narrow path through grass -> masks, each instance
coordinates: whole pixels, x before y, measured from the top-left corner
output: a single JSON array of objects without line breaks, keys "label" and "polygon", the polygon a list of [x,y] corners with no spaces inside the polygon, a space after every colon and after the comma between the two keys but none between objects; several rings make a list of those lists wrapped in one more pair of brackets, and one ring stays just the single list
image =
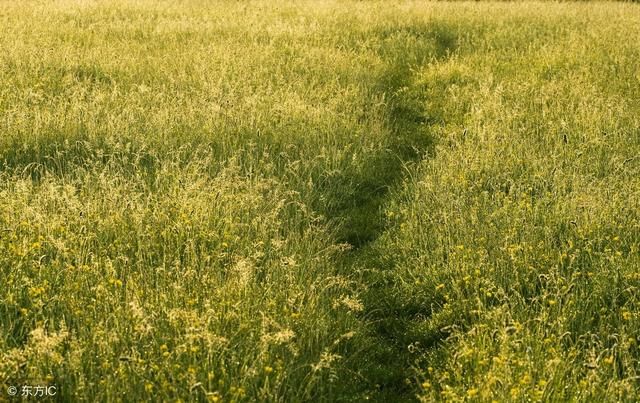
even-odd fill
[{"label": "narrow path through grass", "polygon": [[[404,53],[391,55],[388,68],[381,74],[376,90],[386,101],[388,144],[370,159],[366,168],[350,181],[355,184],[354,192],[326,214],[338,223],[337,240],[351,246],[339,263],[345,274],[358,276],[362,286],[365,309],[361,318],[369,332],[353,340],[353,350],[349,357],[353,373],[357,374],[358,385],[344,394],[354,393],[359,397],[376,400],[411,401],[416,399],[406,381],[411,376],[411,364],[404,341],[404,316],[414,316],[419,312],[395,310],[385,299],[387,284],[377,271],[373,274],[368,269],[372,267],[385,267],[383,258],[377,254],[374,243],[387,229],[390,221],[383,211],[390,195],[414,169],[417,162],[434,156],[434,140],[431,130],[432,125],[440,123],[441,117],[437,111],[429,111],[425,109],[427,102],[425,88],[415,80],[415,72],[424,68],[426,64],[448,58],[455,49],[456,37],[450,27],[433,24],[417,29],[413,29],[408,33],[421,44]],[[390,47],[397,51],[397,43]],[[340,187],[336,185],[335,190],[340,192]],[[407,34],[401,30],[394,33]],[[353,385],[344,387],[350,389]]]}]

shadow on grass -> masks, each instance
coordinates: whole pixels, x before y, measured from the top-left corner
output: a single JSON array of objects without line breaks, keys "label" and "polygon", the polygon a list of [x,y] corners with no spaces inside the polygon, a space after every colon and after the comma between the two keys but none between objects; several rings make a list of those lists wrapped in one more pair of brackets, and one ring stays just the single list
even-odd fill
[{"label": "shadow on grass", "polygon": [[400,182],[410,170],[409,166],[433,154],[434,150],[433,138],[430,133],[430,126],[435,118],[425,108],[427,91],[415,83],[414,70],[430,61],[445,59],[456,48],[456,36],[451,28],[441,23],[426,23],[392,29],[384,27],[373,31],[380,44],[376,51],[389,65],[379,76],[376,84],[371,91],[371,97],[384,99],[385,126],[388,135],[379,150],[371,154],[360,169],[347,170],[323,185],[320,190],[333,204],[313,206],[337,225],[337,241],[350,244],[355,250],[361,248],[377,238],[385,229],[381,208],[387,199],[389,191]]},{"label": "shadow on grass", "polygon": [[[387,229],[382,210],[392,189],[400,184],[411,170],[411,165],[434,155],[434,143],[430,130],[438,111],[425,111],[427,91],[415,82],[414,70],[428,62],[447,58],[456,48],[456,35],[454,30],[440,22],[403,27],[374,29],[373,34],[379,46],[376,51],[387,63],[387,67],[379,76],[375,85],[371,90],[371,96],[385,100],[384,120],[387,136],[381,146],[358,169],[346,170],[325,183],[319,189],[332,203],[312,206],[336,226],[336,241],[350,244],[353,248],[338,263],[345,272],[369,265],[392,269],[394,265],[391,257],[378,256],[370,245]],[[362,381],[342,394],[346,400],[357,400],[363,396],[376,400],[411,401],[411,390],[404,381],[408,378],[411,362],[405,344],[411,320],[417,316],[430,314],[425,309],[432,301],[415,300],[410,304],[397,300],[397,296],[390,291],[394,282],[383,275],[363,279],[369,290],[363,295],[366,308],[362,318],[370,332],[354,338],[352,343],[347,345],[344,355],[349,358],[350,369]],[[156,152],[140,147],[107,143],[99,144],[80,141],[87,135],[80,130],[77,140],[64,145],[57,141],[65,133],[37,143],[33,148],[20,148],[18,144],[7,147],[2,156],[5,170],[19,169],[36,181],[49,172],[62,176],[90,163],[99,162],[113,168],[127,169],[134,173],[147,172],[149,183],[154,181],[160,158]],[[105,84],[110,83],[99,71],[79,70],[74,75],[75,79]],[[422,345],[436,345],[444,336],[437,331],[427,331],[420,337],[426,342]],[[177,159],[185,162],[191,159],[187,157]]]},{"label": "shadow on grass", "polygon": [[[325,190],[342,194],[341,202],[323,213],[337,221],[337,240],[353,246],[340,263],[347,275],[368,267],[378,267],[380,271],[364,275],[361,281],[366,290],[362,295],[365,309],[361,317],[368,332],[353,339],[344,353],[349,359],[348,370],[360,381],[357,386],[344,392],[345,400],[402,401],[415,401],[409,381],[412,377],[411,369],[413,358],[406,348],[410,341],[420,340],[422,348],[435,348],[446,336],[440,329],[424,327],[416,318],[428,318],[431,314],[431,307],[440,302],[427,295],[414,295],[411,288],[399,291],[393,271],[395,266],[392,256],[381,256],[376,249],[374,241],[388,229],[383,210],[391,190],[399,186],[412,170],[412,166],[427,158],[432,158],[435,152],[432,126],[441,122],[441,111],[425,111],[428,91],[414,79],[414,70],[431,61],[443,61],[456,49],[456,31],[445,25],[437,23],[418,27],[404,28],[396,32],[385,29],[379,32],[386,38],[395,38],[397,47],[392,42],[382,55],[389,56],[388,67],[379,78],[375,91],[386,99],[386,126],[388,137],[385,146],[370,158],[365,168],[352,174],[351,181],[342,180],[332,189]],[[404,46],[408,36],[412,38],[414,46],[410,49]],[[345,189],[340,185],[349,182],[352,189]]]}]

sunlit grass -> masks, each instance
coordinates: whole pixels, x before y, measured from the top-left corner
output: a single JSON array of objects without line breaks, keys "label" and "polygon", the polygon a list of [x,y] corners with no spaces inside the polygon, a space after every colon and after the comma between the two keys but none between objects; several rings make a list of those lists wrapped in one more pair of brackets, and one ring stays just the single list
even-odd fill
[{"label": "sunlit grass", "polygon": [[0,2],[0,402],[11,385],[57,385],[61,400],[306,401],[413,400],[482,401],[637,400],[640,262],[640,50],[640,11],[628,3],[218,2],[123,1]]}]

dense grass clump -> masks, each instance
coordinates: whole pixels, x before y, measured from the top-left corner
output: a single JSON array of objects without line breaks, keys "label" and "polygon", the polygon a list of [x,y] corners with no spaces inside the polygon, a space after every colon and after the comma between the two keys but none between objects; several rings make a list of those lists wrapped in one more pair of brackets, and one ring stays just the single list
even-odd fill
[{"label": "dense grass clump", "polygon": [[359,401],[364,399],[395,401],[637,401],[640,324],[640,46],[640,11],[635,4],[545,3],[299,2],[118,1],[3,2],[0,7],[0,342],[0,402],[10,386],[55,385],[62,401]]}]

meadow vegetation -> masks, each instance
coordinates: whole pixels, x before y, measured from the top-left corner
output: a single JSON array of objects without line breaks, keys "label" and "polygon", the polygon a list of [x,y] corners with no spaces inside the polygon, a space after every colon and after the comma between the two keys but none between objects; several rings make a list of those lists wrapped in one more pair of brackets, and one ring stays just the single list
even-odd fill
[{"label": "meadow vegetation", "polygon": [[0,400],[10,385],[57,385],[61,401],[586,401],[638,401],[640,389],[640,41],[640,7],[630,3],[434,3],[398,1],[240,2],[121,0],[95,1],[67,0],[0,2]]}]

